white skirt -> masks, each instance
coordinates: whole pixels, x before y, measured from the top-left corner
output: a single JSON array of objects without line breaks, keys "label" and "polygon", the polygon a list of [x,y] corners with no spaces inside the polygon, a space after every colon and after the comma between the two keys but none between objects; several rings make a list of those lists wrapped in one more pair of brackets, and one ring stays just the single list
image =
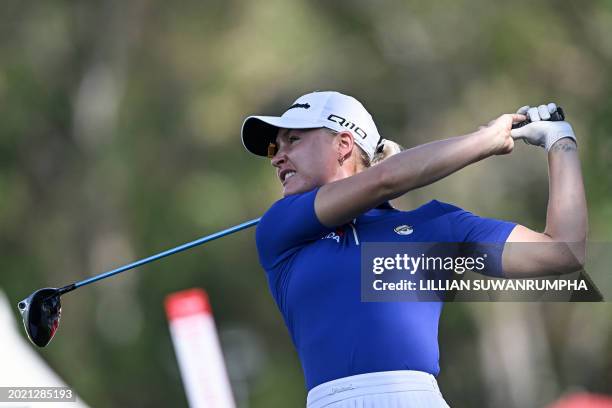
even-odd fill
[{"label": "white skirt", "polygon": [[435,377],[431,374],[419,371],[402,370],[368,373],[346,377],[320,384],[309,391],[307,398],[307,408],[411,408],[415,407],[422,408],[449,408],[440,391]]}]

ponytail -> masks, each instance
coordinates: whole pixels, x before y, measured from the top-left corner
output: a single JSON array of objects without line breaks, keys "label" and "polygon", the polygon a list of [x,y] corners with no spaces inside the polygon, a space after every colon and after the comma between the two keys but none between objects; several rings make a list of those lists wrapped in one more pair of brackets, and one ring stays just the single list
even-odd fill
[{"label": "ponytail", "polygon": [[[371,160],[368,155],[359,145],[355,144],[357,157],[358,157],[356,165],[360,164],[361,169],[369,168],[398,153],[405,150],[403,146],[391,140],[381,138]],[[332,129],[324,128],[334,137],[338,132]],[[358,167],[355,171],[359,171]]]},{"label": "ponytail", "polygon": [[370,162],[368,167],[373,166],[394,155],[404,150],[402,146],[395,142],[391,140],[386,139],[382,139],[374,154],[374,156]]}]

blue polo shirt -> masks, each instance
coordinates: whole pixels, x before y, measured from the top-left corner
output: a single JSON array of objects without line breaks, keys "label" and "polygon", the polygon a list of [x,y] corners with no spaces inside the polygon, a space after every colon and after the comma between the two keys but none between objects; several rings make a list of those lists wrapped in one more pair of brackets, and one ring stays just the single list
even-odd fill
[{"label": "blue polo shirt", "polygon": [[[337,228],[329,228],[322,225],[315,214],[314,203],[318,188],[309,192],[288,196],[276,202],[264,215],[257,228],[256,239],[260,262],[266,272],[270,290],[283,317],[301,361],[308,390],[322,383],[347,376],[379,371],[416,370],[438,375],[439,371],[438,325],[442,302],[360,302],[360,245],[364,242],[393,242],[409,240],[413,242],[483,242],[504,243],[514,227],[513,223],[479,217],[452,205],[434,200],[412,211],[399,211],[386,204],[366,212],[351,223]],[[415,231],[407,236],[397,235],[393,227],[404,224],[411,225]]]}]

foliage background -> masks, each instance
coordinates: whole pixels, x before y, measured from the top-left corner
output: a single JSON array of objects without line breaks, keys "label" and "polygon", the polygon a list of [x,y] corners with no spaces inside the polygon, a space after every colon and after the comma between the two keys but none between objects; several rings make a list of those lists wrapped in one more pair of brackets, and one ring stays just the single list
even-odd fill
[{"label": "foliage background", "polygon": [[[37,288],[67,284],[262,214],[281,192],[268,162],[248,156],[239,142],[240,123],[248,114],[279,114],[299,95],[314,90],[336,89],[359,98],[373,114],[383,135],[407,146],[469,132],[502,113],[514,111],[518,106],[556,101],[565,108],[578,135],[588,196],[591,240],[610,241],[612,230],[611,174],[612,132],[612,3],[606,0],[573,1],[349,1],[211,0],[174,3],[153,0],[24,2],[6,0],[0,7],[0,242],[2,266],[0,284],[13,304]],[[204,287],[210,295],[239,406],[244,407],[303,406],[305,395],[300,365],[258,265],[252,229],[67,295],[60,335],[40,354],[91,406],[165,406],[186,404],[162,306],[164,295],[189,287]],[[543,406],[566,393],[580,389],[612,394],[612,310],[610,304],[501,304],[448,304],[440,324],[441,370],[439,381],[448,402],[455,407],[491,406],[510,407]],[[519,144],[512,155],[488,159],[436,184],[405,195],[395,205],[408,210],[435,197],[489,217],[509,219],[540,230],[544,226],[547,197],[546,157],[542,151]]]}]

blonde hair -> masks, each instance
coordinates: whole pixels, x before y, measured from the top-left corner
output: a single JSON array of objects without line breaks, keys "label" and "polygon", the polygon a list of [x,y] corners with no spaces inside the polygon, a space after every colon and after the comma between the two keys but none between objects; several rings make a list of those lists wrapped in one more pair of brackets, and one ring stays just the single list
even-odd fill
[{"label": "blonde hair", "polygon": [[362,168],[369,168],[378,164],[390,157],[405,150],[402,146],[395,142],[387,139],[383,139],[377,148],[372,159],[366,154],[362,148],[355,144],[359,156],[359,160]]}]

